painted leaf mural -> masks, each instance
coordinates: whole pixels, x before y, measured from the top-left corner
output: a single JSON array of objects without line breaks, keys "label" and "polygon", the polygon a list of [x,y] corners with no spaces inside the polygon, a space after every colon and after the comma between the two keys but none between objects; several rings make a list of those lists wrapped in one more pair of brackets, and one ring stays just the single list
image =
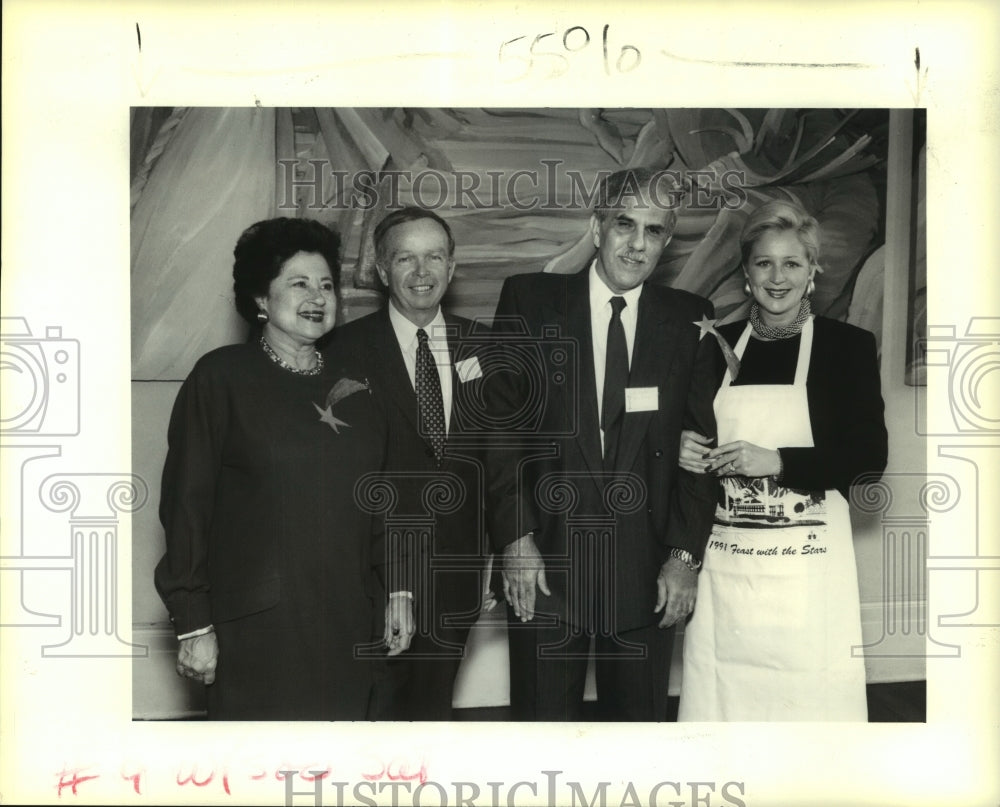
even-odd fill
[{"label": "painted leaf mural", "polygon": [[888,124],[887,110],[779,109],[592,109],[289,108],[276,110],[133,110],[133,372],[135,378],[182,378],[205,350],[244,338],[245,329],[232,308],[231,256],[236,237],[245,226],[268,215],[309,216],[338,228],[343,240],[342,291],[347,318],[353,319],[382,305],[370,235],[388,208],[412,203],[436,208],[454,230],[458,267],[446,303],[463,315],[491,318],[503,279],[512,274],[536,271],[575,273],[592,259],[594,250],[588,227],[594,186],[601,173],[638,165],[671,170],[686,190],[675,235],[662,256],[652,281],[687,289],[711,298],[720,316],[731,319],[746,313],[737,239],[748,214],[758,205],[773,198],[796,199],[821,222],[824,238],[814,309],[839,319],[850,317],[877,329],[877,315],[852,300],[859,290],[869,296],[883,269],[873,254],[884,241],[885,162]]}]

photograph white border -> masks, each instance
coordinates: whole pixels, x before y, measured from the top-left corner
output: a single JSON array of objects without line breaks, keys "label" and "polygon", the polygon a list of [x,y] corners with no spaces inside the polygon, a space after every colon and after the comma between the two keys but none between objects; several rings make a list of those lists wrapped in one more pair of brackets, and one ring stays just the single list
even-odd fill
[{"label": "photograph white border", "polygon": [[[37,329],[54,326],[81,343],[80,434],[60,440],[59,471],[127,474],[130,468],[128,116],[129,106],[212,105],[313,106],[926,107],[928,111],[928,322],[963,332],[971,317],[997,317],[996,179],[1000,147],[1000,61],[994,41],[1000,15],[988,0],[972,3],[801,4],[659,3],[628,7],[414,3],[376,6],[334,3],[126,4],[21,2],[3,8],[3,317],[23,317]],[[948,640],[961,646],[961,658],[928,659],[927,724],[814,725],[712,725],[292,724],[132,723],[130,658],[43,658],[41,629],[3,627],[0,788],[6,803],[286,803],[276,769],[332,766],[332,781],[356,782],[393,763],[439,783],[478,782],[489,804],[489,782],[500,782],[502,804],[516,781],[536,785],[519,789],[518,803],[548,803],[549,771],[558,771],[559,798],[570,799],[569,780],[589,799],[601,782],[609,782],[608,804],[619,804],[629,782],[643,804],[657,782],[678,782],[683,793],[662,789],[659,803],[693,803],[691,783],[714,783],[704,804],[725,804],[723,785],[748,805],[997,804],[998,794],[998,627],[950,628]],[[522,79],[498,54],[503,41],[561,31],[578,24],[641,50],[642,63],[628,74],[606,69],[599,50],[578,54],[563,75],[537,64]],[[930,618],[955,612],[967,602],[967,577],[943,574],[931,591]],[[130,624],[130,534],[126,520],[119,532],[118,621],[124,639]],[[20,501],[9,501],[4,479],[3,556],[15,554]],[[976,511],[963,510],[966,530],[995,525],[984,501]],[[979,534],[979,555],[998,557],[997,532]],[[928,469],[943,468],[937,441],[928,440]],[[177,784],[186,773],[213,780],[202,787]],[[996,569],[978,575],[982,582],[996,584]],[[323,803],[336,804],[336,789],[328,785]],[[79,771],[76,794],[66,783]]]}]

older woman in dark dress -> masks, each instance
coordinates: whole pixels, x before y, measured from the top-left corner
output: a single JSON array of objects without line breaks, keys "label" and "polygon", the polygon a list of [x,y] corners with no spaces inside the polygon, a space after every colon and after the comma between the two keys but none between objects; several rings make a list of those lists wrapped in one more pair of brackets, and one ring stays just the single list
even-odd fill
[{"label": "older woman in dark dress", "polygon": [[354,503],[353,486],[362,475],[380,468],[384,457],[385,429],[374,416],[366,381],[342,370],[335,358],[324,362],[315,345],[336,323],[339,237],[317,221],[276,219],[256,223],[244,232],[235,247],[234,282],[237,309],[254,326],[248,342],[212,350],[198,361],[178,394],[170,422],[160,510],[168,547],[155,572],[155,586],[166,604],[179,639],[177,673],[206,683],[210,719],[364,719],[371,686],[369,664],[355,659],[354,649],[371,640],[373,607],[369,554],[371,521]]},{"label": "older woman in dark dress", "polygon": [[758,208],[749,218],[741,240],[747,294],[753,297],[749,320],[717,329],[719,390],[715,399],[718,445],[701,435],[684,433],[680,464],[692,472],[716,474],[720,480],[719,501],[699,580],[695,612],[685,632],[683,681],[679,711],[680,720],[865,720],[867,716],[857,574],[847,500],[848,487],[862,474],[881,473],[887,462],[887,437],[873,334],[847,324],[811,314],[809,298],[819,266],[819,229],[817,221],[796,205],[775,201]]}]

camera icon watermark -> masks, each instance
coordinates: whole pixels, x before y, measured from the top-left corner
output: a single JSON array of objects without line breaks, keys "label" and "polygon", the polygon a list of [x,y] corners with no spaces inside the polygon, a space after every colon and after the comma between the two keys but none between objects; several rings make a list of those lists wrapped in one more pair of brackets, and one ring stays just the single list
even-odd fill
[{"label": "camera icon watermark", "polygon": [[80,430],[80,349],[78,340],[63,338],[61,326],[46,327],[44,337],[34,336],[26,320],[20,317],[5,317],[0,320],[0,364],[3,392],[0,402],[0,434],[15,436],[76,436]]},{"label": "camera icon watermark", "polygon": [[968,600],[957,612],[939,615],[938,628],[993,627],[999,625],[996,578],[1000,568],[1000,556],[996,548],[997,525],[991,504],[997,486],[1000,425],[1000,317],[970,317],[962,335],[954,325],[929,327],[928,336],[916,343],[917,357],[927,368],[926,406],[922,405],[921,395],[915,395],[916,433],[931,437],[958,438],[954,444],[937,444],[936,455],[946,460],[956,476],[962,480],[963,509],[940,527],[950,540],[936,543],[935,551],[928,558],[928,569],[941,577],[963,575],[962,589],[968,592]]},{"label": "camera icon watermark", "polygon": [[[60,643],[41,647],[42,657],[120,656],[145,655],[147,649],[126,642],[118,636],[118,551],[120,514],[136,512],[148,499],[146,483],[130,474],[79,473],[50,475],[38,484],[39,462],[63,455],[57,438],[80,435],[80,343],[63,337],[61,327],[46,326],[44,336],[35,336],[24,317],[7,317],[0,319],[0,366],[3,395],[0,399],[0,451],[9,495],[17,510],[4,515],[4,553],[0,559],[3,580],[0,624],[4,627],[59,627],[65,624],[62,614],[52,612],[53,580],[67,583],[69,598],[69,636]],[[69,541],[53,546],[54,533],[44,518],[44,513],[69,513]],[[44,611],[34,604],[39,597],[49,603]]]},{"label": "camera icon watermark", "polygon": [[[462,342],[460,353],[455,356],[457,368],[475,360],[476,373],[482,373],[478,383],[459,383],[455,391],[454,421],[453,430],[459,443],[496,445],[505,441],[533,440],[574,435],[578,429],[579,413],[579,347],[575,339],[562,336],[558,326],[544,326],[539,334],[532,334],[521,317],[500,317],[490,333],[474,333]],[[545,422],[545,414],[554,395],[564,402],[565,417],[559,422]]]},{"label": "camera icon watermark", "polygon": [[948,539],[935,544],[935,552],[928,558],[928,571],[962,581],[958,586],[964,600],[953,612],[939,615],[937,625],[942,628],[1000,627],[1000,549],[997,544],[998,526],[994,492],[1000,488],[1000,444],[979,442],[937,446],[937,456],[950,462],[949,467],[962,485],[963,508],[940,527]]},{"label": "camera icon watermark", "polygon": [[927,374],[927,403],[922,407],[920,396],[914,395],[917,433],[925,436],[986,435],[1000,434],[1000,317],[971,317],[962,337],[957,335],[955,326],[930,326],[927,337],[916,343],[917,358],[925,363]]}]

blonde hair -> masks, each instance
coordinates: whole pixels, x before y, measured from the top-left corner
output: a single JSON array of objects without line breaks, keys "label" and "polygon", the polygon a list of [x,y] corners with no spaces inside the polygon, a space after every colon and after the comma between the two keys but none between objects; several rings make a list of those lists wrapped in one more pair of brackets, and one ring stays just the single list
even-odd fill
[{"label": "blonde hair", "polygon": [[793,231],[804,247],[811,267],[818,271],[823,271],[818,263],[820,252],[820,227],[817,220],[796,204],[784,201],[771,201],[757,208],[749,217],[740,237],[741,259],[745,268],[754,245],[765,233],[776,231]]}]

